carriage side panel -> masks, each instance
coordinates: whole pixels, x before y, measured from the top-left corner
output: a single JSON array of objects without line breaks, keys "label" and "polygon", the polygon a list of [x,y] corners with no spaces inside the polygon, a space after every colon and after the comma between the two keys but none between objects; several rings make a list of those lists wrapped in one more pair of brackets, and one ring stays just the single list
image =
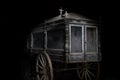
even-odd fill
[{"label": "carriage side panel", "polygon": [[52,61],[63,62],[65,62],[65,25],[64,24],[61,24],[57,25],[49,26],[49,28],[47,30],[47,52],[50,56]]}]

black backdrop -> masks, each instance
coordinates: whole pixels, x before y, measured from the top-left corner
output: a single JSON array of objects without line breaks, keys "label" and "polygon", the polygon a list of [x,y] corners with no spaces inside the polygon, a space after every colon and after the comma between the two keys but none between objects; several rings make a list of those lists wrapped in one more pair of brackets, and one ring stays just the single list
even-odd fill
[{"label": "black backdrop", "polygon": [[117,17],[117,9],[118,7],[112,2],[112,5],[114,4],[114,8],[113,6],[111,6],[111,3],[107,2],[103,2],[99,0],[95,1],[72,0],[71,0],[42,0],[38,2],[27,1],[29,2],[22,1],[20,2],[15,2],[11,4],[9,3],[2,6],[3,7],[1,11],[2,12],[1,17],[1,24],[0,22],[1,28],[1,44],[2,50],[1,54],[2,54],[1,58],[2,64],[2,69],[1,67],[3,73],[6,76],[10,75],[10,78],[11,76],[13,80],[20,80],[21,74],[21,63],[25,61],[23,61],[23,57],[25,54],[24,50],[25,48],[26,40],[27,36],[30,32],[31,29],[35,27],[34,26],[41,23],[42,21],[43,23],[45,19],[51,18],[58,15],[59,13],[59,8],[61,8],[61,7],[69,12],[75,12],[79,14],[83,15],[87,17],[95,20],[101,23],[101,38],[102,52],[101,71],[102,76],[105,80],[116,79],[119,77],[119,38],[118,40],[119,36],[118,26],[119,28]]}]

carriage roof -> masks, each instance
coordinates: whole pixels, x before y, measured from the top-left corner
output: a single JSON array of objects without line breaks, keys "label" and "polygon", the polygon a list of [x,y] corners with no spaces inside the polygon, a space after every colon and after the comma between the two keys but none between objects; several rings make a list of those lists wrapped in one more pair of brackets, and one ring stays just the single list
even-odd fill
[{"label": "carriage roof", "polygon": [[47,20],[46,19],[46,23],[48,23],[60,20],[65,19],[70,19],[83,20],[91,20],[83,16],[76,13],[68,13],[68,15],[66,17],[64,13],[62,16],[63,16],[62,18],[61,15],[60,15]]},{"label": "carriage roof", "polygon": [[[69,13],[66,15],[67,14],[59,15],[57,16],[47,20],[45,20],[45,22],[38,25],[37,25],[35,29],[33,29],[33,31],[40,30],[38,29],[43,29],[45,25],[48,26],[46,25],[51,25],[55,24],[56,25],[58,23],[63,22],[64,24],[64,20],[75,20],[79,22],[80,24],[80,20],[82,24],[82,21],[87,21],[88,23],[92,21],[94,21],[83,16],[76,13]],[[84,25],[84,22],[83,23]],[[85,23],[86,25],[86,22]]]}]

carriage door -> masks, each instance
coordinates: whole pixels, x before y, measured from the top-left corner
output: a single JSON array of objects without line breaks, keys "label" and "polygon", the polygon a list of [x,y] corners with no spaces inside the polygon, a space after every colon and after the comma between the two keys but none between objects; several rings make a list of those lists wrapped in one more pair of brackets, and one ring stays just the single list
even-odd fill
[{"label": "carriage door", "polygon": [[83,32],[83,29],[82,31],[83,27],[82,26],[74,25],[72,25],[71,28],[71,52],[74,53],[83,53],[83,46],[82,48],[83,40],[82,42],[83,37],[82,39],[83,35],[82,36]]},{"label": "carriage door", "polygon": [[98,52],[98,43],[97,45],[98,41],[98,35],[97,37],[98,32],[96,27],[94,26],[85,26],[85,61],[97,61],[98,59],[98,54],[97,56]]},{"label": "carriage door", "polygon": [[84,32],[84,26],[82,25],[71,24],[70,27],[70,32],[71,30],[70,35],[71,35],[70,38],[70,50],[71,54],[70,52],[71,58],[70,57],[71,61],[76,61],[74,62],[79,61],[77,62],[85,60],[84,59],[84,34],[83,36]]}]

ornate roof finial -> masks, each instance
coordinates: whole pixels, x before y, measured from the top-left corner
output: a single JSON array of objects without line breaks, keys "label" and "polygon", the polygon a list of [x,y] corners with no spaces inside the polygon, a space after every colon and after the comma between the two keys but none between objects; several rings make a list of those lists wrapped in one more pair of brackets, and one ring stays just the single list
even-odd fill
[{"label": "ornate roof finial", "polygon": [[68,16],[68,12],[66,10],[65,12],[65,17],[67,17]]},{"label": "ornate roof finial", "polygon": [[58,10],[60,11],[60,13],[61,17],[64,10],[62,8]]}]

